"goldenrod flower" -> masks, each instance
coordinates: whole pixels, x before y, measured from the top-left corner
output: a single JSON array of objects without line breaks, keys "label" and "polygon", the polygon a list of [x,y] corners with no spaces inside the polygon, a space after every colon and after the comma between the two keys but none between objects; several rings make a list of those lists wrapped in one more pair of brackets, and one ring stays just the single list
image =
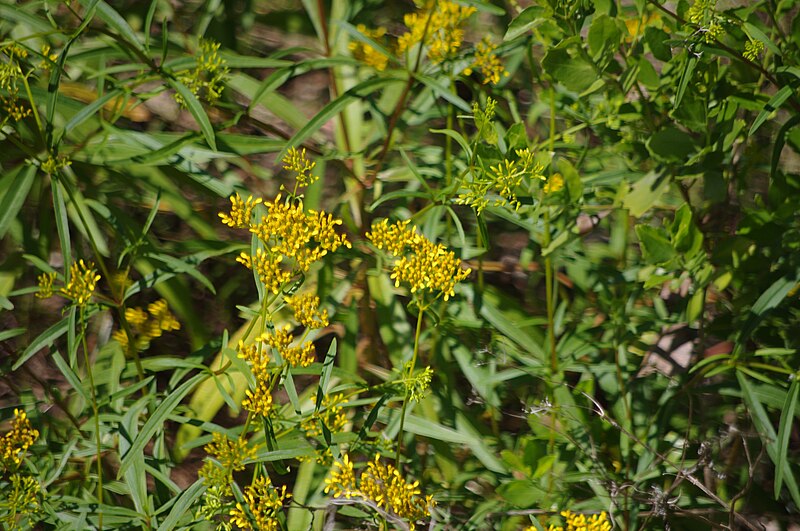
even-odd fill
[{"label": "goldenrod flower", "polygon": [[230,440],[226,435],[219,433],[214,433],[212,442],[206,445],[204,449],[209,456],[216,460],[216,462],[209,460],[205,462],[198,474],[207,485],[229,489],[228,484],[233,472],[244,470],[244,461],[255,457],[257,449],[249,447],[246,440],[240,439]]},{"label": "goldenrod flower", "polygon": [[[196,66],[193,70],[186,70],[178,73],[177,77],[196,97],[205,99],[208,103],[213,105],[220,97],[229,72],[224,60],[219,55],[220,44],[209,40],[200,39],[197,53]],[[182,106],[187,105],[180,94],[175,94],[175,100]]]},{"label": "goldenrod flower", "polygon": [[[389,58],[369,44],[361,41],[352,41],[347,45],[355,58],[362,61],[380,71],[384,71],[388,63]],[[373,30],[369,29],[363,24],[359,24],[356,29],[365,36],[379,43],[386,33],[386,28],[380,27]]]},{"label": "goldenrod flower", "polygon": [[6,471],[15,470],[22,462],[28,449],[32,446],[39,435],[39,431],[33,428],[24,410],[15,409],[11,430],[4,435],[0,440],[0,463]]},{"label": "goldenrod flower", "polygon": [[293,276],[290,271],[285,271],[280,268],[280,263],[283,257],[279,255],[275,258],[261,249],[257,249],[256,255],[252,256],[242,252],[236,260],[249,269],[255,270],[261,282],[267,290],[275,294],[280,293],[283,285],[289,281]]},{"label": "goldenrod flower", "polygon": [[546,182],[543,188],[544,193],[548,194],[557,192],[563,189],[565,183],[563,177],[560,173],[554,173]]},{"label": "goldenrod flower", "polygon": [[55,272],[48,273],[43,273],[37,277],[37,279],[39,290],[35,295],[38,298],[46,299],[53,295],[53,284],[57,276]]},{"label": "goldenrod flower", "polygon": [[764,50],[764,43],[759,40],[749,39],[745,45],[745,49],[743,53],[743,57],[751,61],[755,61]]},{"label": "goldenrod flower", "polygon": [[408,392],[410,400],[417,402],[421,401],[425,396],[426,392],[429,387],[433,373],[432,369],[429,366],[403,382],[404,386]]},{"label": "goldenrod flower", "polygon": [[14,473],[8,479],[10,484],[5,487],[4,496],[4,507],[10,511],[0,518],[0,522],[5,523],[4,529],[19,529],[18,524],[18,519],[23,516],[36,513],[40,510],[40,506],[38,498],[41,488],[39,482],[33,477]]},{"label": "goldenrod flower", "polygon": [[255,199],[251,196],[244,202],[238,193],[230,197],[231,205],[231,209],[229,213],[217,213],[223,223],[231,227],[238,228],[249,228],[253,210],[255,206],[263,202],[262,198]]},{"label": "goldenrod flower", "polygon": [[[486,36],[476,46],[476,51],[472,68],[479,68],[484,79],[483,84],[491,83],[496,84],[500,82],[501,78],[508,75],[501,61],[495,52],[497,45],[493,44],[490,37]],[[466,72],[468,76],[469,71]]]},{"label": "goldenrod flower", "polygon": [[293,147],[291,147],[283,159],[283,169],[295,172],[295,180],[299,186],[306,186],[318,180],[318,176],[311,174],[311,171],[316,167],[316,162],[311,162],[307,157],[305,148],[300,151]]},{"label": "goldenrod flower", "polygon": [[87,303],[96,289],[96,284],[102,277],[97,273],[92,262],[86,263],[82,259],[71,265],[70,270],[69,280],[65,286],[60,289],[60,293],[80,306]]},{"label": "goldenrod flower", "polygon": [[237,503],[235,508],[230,511],[231,520],[235,525],[244,530],[269,531],[279,531],[281,527],[278,519],[284,503],[292,495],[286,492],[286,485],[279,489],[274,487],[268,475],[262,475],[255,480],[251,486],[245,487],[243,495],[245,503],[249,511],[250,517],[241,503]]},{"label": "goldenrod flower", "polygon": [[440,292],[436,296],[442,295],[445,301],[454,295],[455,284],[468,276],[472,270],[462,268],[460,259],[456,258],[454,252],[447,250],[442,244],[435,244],[422,235],[416,232],[416,227],[408,228],[408,221],[400,221],[389,227],[387,219],[374,222],[370,232],[365,235],[379,249],[386,249],[389,254],[397,258],[390,277],[394,280],[397,288],[402,283],[408,284],[412,294],[421,291]]},{"label": "goldenrod flower", "polygon": [[65,156],[61,156],[53,157],[51,154],[46,161],[42,162],[41,167],[44,172],[51,175],[57,173],[61,169],[69,166],[73,163]]},{"label": "goldenrod flower", "polygon": [[440,63],[447,59],[457,52],[463,41],[464,31],[462,27],[467,19],[476,12],[476,8],[462,6],[458,3],[447,0],[426,1],[425,5],[417,12],[404,15],[404,23],[409,30],[398,39],[398,49],[401,53],[411,49],[414,45],[419,44],[428,46],[427,56],[433,63]]},{"label": "goldenrod flower", "polygon": [[357,486],[353,464],[349,459],[349,455],[344,454],[341,461],[334,461],[334,468],[325,480],[324,494],[332,493],[334,497],[344,497],[348,499],[354,496],[361,496]]},{"label": "goldenrod flower", "polygon": [[328,313],[326,309],[319,310],[320,298],[310,293],[298,294],[285,298],[286,303],[290,306],[294,313],[295,319],[302,325],[310,329],[317,329],[326,327],[329,323]]},{"label": "goldenrod flower", "polygon": [[[323,434],[322,427],[323,423],[331,433],[336,433],[342,430],[347,423],[347,418],[342,406],[348,402],[342,393],[332,395],[324,395],[321,405],[320,410],[301,423],[301,427],[309,438],[319,436]],[[312,395],[312,402],[316,403],[316,395]]]},{"label": "goldenrod flower", "polygon": [[269,416],[272,412],[273,398],[271,392],[271,387],[269,379],[258,377],[264,375],[260,375],[255,378],[257,379],[255,390],[251,391],[249,389],[245,391],[246,398],[242,402],[242,407],[247,410],[262,416]]},{"label": "goldenrod flower", "polygon": [[[134,337],[136,350],[141,351],[147,349],[151,340],[161,336],[163,332],[180,330],[180,324],[175,317],[169,310],[166,300],[161,299],[148,305],[147,313],[141,307],[125,308],[125,318]],[[124,330],[120,329],[112,333],[112,338],[120,343],[124,351],[129,347],[128,337]]]},{"label": "goldenrod flower", "polygon": [[430,509],[434,504],[432,497],[422,496],[418,481],[407,482],[393,465],[381,463],[380,454],[376,454],[374,460],[369,462],[360,477],[357,485],[353,466],[346,454],[341,461],[334,462],[335,469],[326,480],[325,493],[332,492],[334,496],[348,498],[359,497],[372,502],[380,508],[409,522],[409,528],[413,531],[417,521],[430,516]]}]

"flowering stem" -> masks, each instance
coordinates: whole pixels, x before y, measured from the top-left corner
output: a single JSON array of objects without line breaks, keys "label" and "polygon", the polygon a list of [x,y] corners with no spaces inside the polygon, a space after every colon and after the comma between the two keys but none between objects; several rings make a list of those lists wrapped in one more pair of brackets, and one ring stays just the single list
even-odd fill
[{"label": "flowering stem", "polygon": [[[85,308],[81,304],[80,309],[81,335],[81,342],[84,355],[84,361],[90,385],[91,393],[92,409],[94,418],[95,438],[96,443],[97,482],[97,492],[98,506],[102,505],[103,487],[103,480],[101,454],[101,441],[99,417],[99,413],[96,396],[95,384],[88,352],[88,347],[86,339],[86,323]],[[103,515],[102,510],[98,509],[98,528],[102,531],[103,523],[102,525]]]},{"label": "flowering stem", "polygon": [[[396,442],[396,452],[395,467],[400,471],[401,459],[402,436],[404,432],[404,426],[406,410],[410,395],[410,387],[406,386],[406,390],[401,410],[400,425]],[[405,379],[410,379],[413,374],[414,369],[418,355],[422,321],[424,310],[424,306],[418,302],[419,309],[414,342],[414,347],[412,359],[408,367],[408,372]]]}]

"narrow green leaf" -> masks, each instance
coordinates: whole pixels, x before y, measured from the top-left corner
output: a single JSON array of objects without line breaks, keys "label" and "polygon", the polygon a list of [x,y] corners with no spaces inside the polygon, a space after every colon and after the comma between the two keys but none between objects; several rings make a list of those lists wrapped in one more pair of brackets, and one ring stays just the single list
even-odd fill
[{"label": "narrow green leaf", "polygon": [[70,385],[75,389],[84,401],[85,404],[91,404],[91,398],[84,387],[80,379],[63,358],[57,350],[52,353],[52,358],[57,367]]},{"label": "narrow green leaf", "polygon": [[0,331],[0,341],[5,341],[14,337],[21,335],[28,330],[25,328],[14,328],[3,331]]},{"label": "narrow green leaf", "polygon": [[[104,1],[96,2],[97,8],[97,15],[107,24],[119,34],[127,43],[136,49],[143,52],[144,48],[133,30],[123,17],[115,10]],[[80,2],[85,5],[91,3],[86,0]]]},{"label": "narrow green leaf", "polygon": [[777,460],[775,463],[774,496],[777,501],[779,497],[785,474],[792,475],[791,466],[787,459],[788,449],[794,418],[794,414],[800,391],[800,384],[796,374],[790,385],[785,402],[781,410],[781,415],[778,434],[776,443],[777,449]]},{"label": "narrow green leaf", "polygon": [[181,493],[167,516],[158,527],[158,531],[171,531],[178,525],[186,514],[191,511],[196,502],[202,495],[207,488],[202,477]]},{"label": "narrow green leaf", "polygon": [[780,108],[783,103],[795,92],[790,86],[784,86],[771,98],[756,118],[753,123],[747,135],[753,135],[767,119],[770,114]]},{"label": "narrow green leaf", "polygon": [[327,390],[334,364],[337,351],[337,341],[335,337],[331,343],[325,357],[316,396],[315,413],[319,412],[322,402]]},{"label": "narrow green leaf", "polygon": [[32,186],[37,169],[32,164],[23,168],[18,168],[17,174],[13,179],[12,183],[0,202],[0,240],[2,240],[11,224],[16,217],[25,201]]},{"label": "narrow green leaf", "polygon": [[464,155],[468,160],[472,158],[472,151],[470,147],[469,142],[459,133],[451,129],[431,129],[430,132],[433,133],[443,134],[455,140],[461,147],[464,151]]},{"label": "narrow green leaf", "polygon": [[[770,458],[777,465],[778,459],[777,436],[770,420],[763,406],[758,399],[754,390],[743,373],[737,371],[737,377],[742,391],[745,404],[764,445]],[[800,506],[800,491],[793,474],[788,474],[784,479],[793,501],[796,505]]]},{"label": "narrow green leaf", "polygon": [[68,268],[71,263],[72,265],[71,244],[67,211],[61,185],[55,175],[51,180],[51,189],[53,200],[54,215],[62,253],[64,257],[64,262]]},{"label": "narrow green leaf", "polygon": [[15,371],[31,358],[35,354],[43,348],[51,346],[53,342],[62,336],[66,333],[69,325],[69,318],[65,317],[55,324],[51,326],[30,343],[17,360],[12,367],[12,371]]},{"label": "narrow green leaf", "polygon": [[123,476],[128,469],[133,465],[137,455],[142,454],[146,445],[157,431],[163,428],[164,422],[167,418],[180,403],[187,394],[197,385],[210,377],[208,373],[201,373],[196,375],[173,391],[169,392],[150,417],[145,423],[141,430],[132,443],[130,449],[122,457],[117,475],[118,479]]},{"label": "narrow green leaf", "polygon": [[402,82],[402,79],[387,77],[382,77],[378,78],[373,78],[358,84],[327,104],[321,110],[287,141],[284,148],[277,157],[278,161],[282,159],[290,147],[298,147],[310,136],[318,130],[326,123],[353,102],[360,101],[363,97],[384,87],[391,84]]},{"label": "narrow green leaf", "polygon": [[201,131],[209,146],[216,151],[216,146],[215,133],[207,114],[200,103],[194,95],[184,84],[177,80],[172,78],[168,78],[168,82],[183,99],[188,109],[200,127]]}]

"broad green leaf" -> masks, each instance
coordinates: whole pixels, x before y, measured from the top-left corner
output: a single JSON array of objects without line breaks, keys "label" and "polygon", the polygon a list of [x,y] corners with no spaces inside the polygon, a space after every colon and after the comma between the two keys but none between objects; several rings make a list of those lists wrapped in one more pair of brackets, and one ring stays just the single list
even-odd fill
[{"label": "broad green leaf", "polygon": [[598,76],[595,67],[580,55],[571,56],[565,47],[560,48],[553,48],[548,51],[542,61],[542,65],[547,73],[570,90],[576,92],[582,92],[587,89],[597,80]]},{"label": "broad green leaf", "polygon": [[589,48],[595,61],[604,55],[616,53],[619,46],[622,33],[615,20],[607,15],[601,15],[593,18],[588,33],[588,42]]},{"label": "broad green leaf", "polygon": [[633,216],[637,218],[641,217],[652,208],[669,187],[670,179],[661,173],[653,171],[636,181],[632,186],[631,191],[626,194],[622,202],[624,208],[628,209]]},{"label": "broad green leaf", "polygon": [[683,161],[691,154],[695,151],[696,147],[692,138],[687,132],[681,131],[673,127],[668,127],[657,132],[650,137],[646,144],[648,149],[653,155],[657,159],[667,162],[676,162]]},{"label": "broad green leaf", "polygon": [[675,251],[671,243],[666,235],[662,230],[646,225],[636,225],[635,230],[639,241],[643,256],[649,263],[658,265],[668,262],[675,257]]},{"label": "broad green leaf", "polygon": [[524,34],[530,30],[547,21],[548,10],[542,7],[536,6],[531,6],[526,8],[516,17],[511,21],[503,38],[505,42],[516,38]]}]

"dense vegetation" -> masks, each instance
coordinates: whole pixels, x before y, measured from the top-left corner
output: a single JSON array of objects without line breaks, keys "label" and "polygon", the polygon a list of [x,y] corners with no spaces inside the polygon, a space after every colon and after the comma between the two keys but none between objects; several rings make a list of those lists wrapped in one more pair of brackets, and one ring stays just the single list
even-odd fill
[{"label": "dense vegetation", "polygon": [[800,302],[800,5],[793,0],[630,0],[509,0],[133,2],[124,0],[0,1],[0,419],[0,523],[10,529],[415,529],[761,529],[765,524],[786,528],[800,517],[798,398]]}]

